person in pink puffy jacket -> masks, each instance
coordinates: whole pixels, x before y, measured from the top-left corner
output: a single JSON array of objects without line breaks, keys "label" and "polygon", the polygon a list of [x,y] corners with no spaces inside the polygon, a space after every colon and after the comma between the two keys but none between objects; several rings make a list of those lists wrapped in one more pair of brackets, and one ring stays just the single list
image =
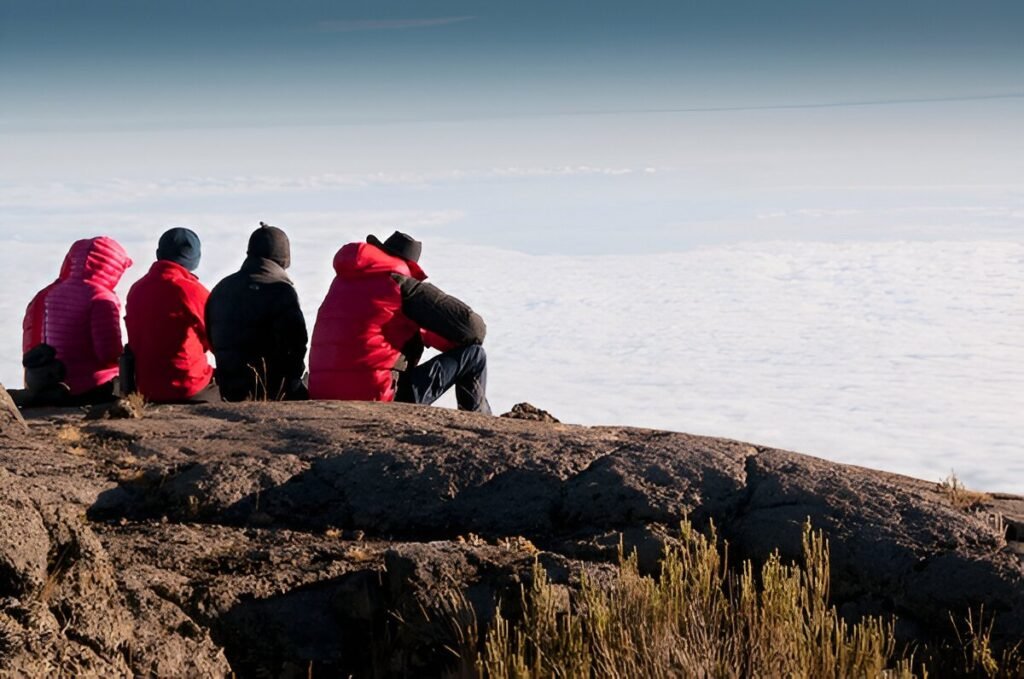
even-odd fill
[{"label": "person in pink puffy jacket", "polygon": [[[97,237],[75,241],[65,258],[58,279],[39,292],[28,305],[23,324],[23,350],[25,357],[27,396],[36,405],[68,403],[93,403],[108,400],[113,397],[113,380],[118,374],[118,364],[122,349],[121,322],[121,304],[114,290],[132,261],[119,243],[110,237]],[[54,389],[57,383],[63,383],[67,388]]]}]

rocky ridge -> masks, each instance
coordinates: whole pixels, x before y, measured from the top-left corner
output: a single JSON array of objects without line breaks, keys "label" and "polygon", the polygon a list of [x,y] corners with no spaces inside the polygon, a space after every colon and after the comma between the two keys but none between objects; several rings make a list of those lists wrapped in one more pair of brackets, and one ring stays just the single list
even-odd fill
[{"label": "rocky ridge", "polygon": [[498,603],[513,605],[536,560],[554,582],[572,586],[583,575],[600,580],[623,547],[637,550],[643,567],[650,571],[685,517],[701,528],[713,521],[730,546],[730,558],[762,561],[773,548],[797,559],[804,520],[825,531],[831,543],[834,599],[845,615],[895,614],[907,639],[947,633],[948,618],[982,606],[995,617],[999,641],[1024,638],[1024,566],[1015,550],[1024,518],[1024,498],[997,495],[979,500],[970,512],[955,506],[937,484],[724,439],[619,427],[579,427],[543,419],[495,418],[400,404],[307,402],[147,407],[144,418],[108,419],[74,410],[33,412],[23,427],[15,410],[0,410],[0,676],[308,676],[438,674],[450,662],[452,591],[471,603],[478,621],[486,623]]}]

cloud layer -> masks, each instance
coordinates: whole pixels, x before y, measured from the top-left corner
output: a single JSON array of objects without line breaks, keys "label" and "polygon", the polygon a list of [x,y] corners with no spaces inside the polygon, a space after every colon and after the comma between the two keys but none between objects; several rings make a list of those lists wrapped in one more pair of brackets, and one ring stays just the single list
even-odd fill
[{"label": "cloud layer", "polygon": [[396,172],[332,173],[294,177],[261,175],[224,177],[201,176],[151,181],[119,178],[82,182],[65,181],[0,183],[0,209],[12,210],[43,207],[79,208],[132,203],[163,199],[199,198],[206,196],[236,196],[252,194],[317,192],[383,186],[401,187],[459,183],[495,179],[525,179],[540,178],[648,175],[656,173],[658,168],[606,167],[583,165],[557,165],[553,166],[512,166],[477,169],[457,169],[427,172]]},{"label": "cloud layer", "polygon": [[[423,263],[434,282],[473,305],[488,321],[492,404],[502,410],[528,399],[569,422],[647,426],[730,437],[936,480],[953,470],[972,487],[1024,493],[1024,463],[1018,446],[1024,437],[1024,309],[1019,302],[1024,283],[1024,244],[992,242],[922,243],[763,243],[699,249],[686,253],[634,256],[536,256],[439,240],[426,233]],[[290,215],[294,278],[310,324],[332,278],[331,258],[340,244],[394,228],[419,229],[450,215],[369,213],[344,223],[329,215],[299,223]],[[0,269],[18,272],[0,292],[0,381],[19,383],[20,319],[28,299],[54,276],[68,241],[55,236],[47,242],[0,241]],[[243,258],[248,216],[192,215],[204,221],[204,260],[198,273],[209,286],[236,268]],[[121,293],[145,270],[152,256],[157,224],[132,234],[127,223],[118,229],[137,265],[127,274]]]}]

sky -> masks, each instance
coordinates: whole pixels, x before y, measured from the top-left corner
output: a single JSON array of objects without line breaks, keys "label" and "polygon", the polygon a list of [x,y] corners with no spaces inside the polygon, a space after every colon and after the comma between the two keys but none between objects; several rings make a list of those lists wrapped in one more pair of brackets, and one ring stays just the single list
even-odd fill
[{"label": "sky", "polygon": [[374,1],[0,0],[0,269],[18,271],[0,290],[0,380],[17,383],[21,311],[33,293],[52,279],[71,240],[103,233],[122,241],[136,261],[122,288],[146,269],[160,233],[169,226],[191,226],[205,242],[200,277],[210,285],[237,266],[247,235],[261,219],[285,228],[295,244],[292,273],[311,324],[331,276],[330,257],[343,242],[402,229],[425,241],[424,262],[439,286],[474,303],[492,328],[492,399],[500,410],[527,399],[572,422],[644,425],[740,438],[931,478],[951,468],[973,483],[1024,492],[1024,470],[1013,445],[1024,436],[1024,296],[1020,277],[1024,229],[1024,4],[1017,1],[877,0],[473,1]]},{"label": "sky", "polygon": [[[150,210],[174,204],[221,211],[235,208],[242,184],[260,187],[247,203],[266,212],[342,211],[381,207],[460,214],[443,232],[451,237],[526,251],[649,252],[750,239],[963,238],[965,222],[973,236],[1017,240],[1024,201],[1024,75],[1023,6],[1018,2],[879,1],[857,2],[466,2],[245,2],[0,0],[0,189],[6,230],[72,203],[77,214],[116,203]],[[237,185],[225,198],[223,181]]]}]

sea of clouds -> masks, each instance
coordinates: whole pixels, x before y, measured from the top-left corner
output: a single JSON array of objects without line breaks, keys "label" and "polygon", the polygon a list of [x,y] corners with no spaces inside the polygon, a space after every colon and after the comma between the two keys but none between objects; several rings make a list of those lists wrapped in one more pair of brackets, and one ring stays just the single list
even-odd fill
[{"label": "sea of clouds", "polygon": [[[487,320],[491,403],[499,413],[519,401],[530,401],[568,422],[653,427],[740,439],[938,481],[953,470],[969,487],[1024,493],[1024,243],[996,241],[819,242],[806,240],[712,245],[663,254],[543,255],[477,245],[433,231],[458,217],[447,211],[384,211],[277,214],[275,221],[288,229],[293,242],[293,275],[310,328],[332,277],[331,259],[341,244],[401,227],[426,241],[422,263],[434,283],[472,304]],[[30,296],[54,278],[70,241],[101,233],[95,228],[83,231],[64,216],[40,213],[15,223],[10,217],[0,232],[0,265],[6,276],[0,292],[0,382],[20,384],[20,327]],[[121,295],[151,265],[157,235],[168,225],[194,225],[205,243],[199,277],[210,287],[241,263],[248,234],[262,214],[128,212],[113,208],[92,213],[87,221],[123,242],[136,262],[119,288]]]}]

